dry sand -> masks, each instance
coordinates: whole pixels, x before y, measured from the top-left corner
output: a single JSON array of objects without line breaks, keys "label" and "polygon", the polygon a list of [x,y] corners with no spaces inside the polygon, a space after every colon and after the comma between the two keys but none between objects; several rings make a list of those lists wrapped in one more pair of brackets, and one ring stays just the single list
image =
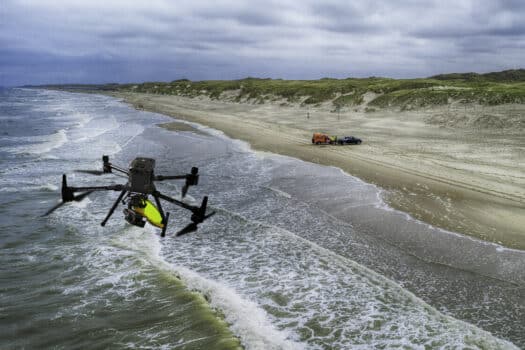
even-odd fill
[{"label": "dry sand", "polygon": [[[365,106],[334,112],[329,104],[309,108],[298,105],[286,105],[280,101],[262,104],[240,103],[212,100],[206,97],[190,98],[171,96],[124,93],[117,95],[137,107],[209,126],[221,130],[231,137],[249,142],[254,149],[282,154],[317,163],[339,167],[348,173],[385,189],[384,199],[391,206],[438,227],[495,242],[514,248],[525,249],[525,134],[523,128],[503,128],[499,120],[522,120],[525,113],[525,106],[471,107],[456,107],[452,105],[426,110],[398,112],[384,111],[366,112]],[[363,144],[358,146],[316,146],[311,144],[312,132],[325,132],[332,135],[353,135],[363,139]]]}]

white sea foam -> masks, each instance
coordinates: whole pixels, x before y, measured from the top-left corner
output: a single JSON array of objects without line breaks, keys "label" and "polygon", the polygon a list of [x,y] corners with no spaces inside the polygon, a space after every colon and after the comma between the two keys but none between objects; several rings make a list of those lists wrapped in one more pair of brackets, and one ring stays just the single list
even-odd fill
[{"label": "white sea foam", "polygon": [[38,160],[55,160],[60,159],[59,157],[51,154],[46,154],[39,156]]},{"label": "white sea foam", "polygon": [[283,197],[288,199],[293,198],[291,197],[293,196],[286,192],[281,190],[274,187],[266,187],[269,189],[279,195]]},{"label": "white sea foam", "polygon": [[40,186],[39,187],[40,190],[52,191],[56,191],[60,188],[57,185],[49,183],[47,183]]},{"label": "white sea foam", "polygon": [[[238,319],[238,308],[223,304],[225,299],[239,298],[252,301],[258,309],[275,310],[276,314],[281,316],[267,315],[274,324],[291,332],[287,337],[295,340],[300,332],[305,337],[309,348],[321,348],[328,345],[338,348],[398,347],[404,345],[412,347],[422,344],[444,347],[466,347],[484,343],[488,348],[516,349],[512,344],[493,337],[488,333],[474,326],[442,314],[411,293],[371,270],[286,230],[248,219],[242,216],[220,209],[219,215],[231,216],[224,234],[202,233],[200,237],[180,239],[172,245],[170,240],[164,250],[167,261],[177,261],[173,268],[178,271],[186,284],[206,294],[210,293],[212,306],[215,292],[221,310],[234,315],[232,330]],[[229,288],[219,292],[215,291],[217,282]],[[229,295],[231,287],[236,291],[234,295]]]},{"label": "white sea foam", "polygon": [[246,300],[231,288],[222,283],[210,280],[191,270],[181,266],[173,266],[173,270],[177,273],[188,288],[196,290],[208,297],[210,301],[211,306],[220,310],[225,314],[226,321],[230,324],[230,328],[234,334],[240,337],[241,341],[246,349],[300,349],[304,347],[300,344],[288,340],[289,336],[286,332],[278,331],[271,323],[265,311],[263,310],[254,302]]},{"label": "white sea foam", "polygon": [[78,124],[76,129],[74,130],[74,134],[72,138],[73,142],[76,143],[86,142],[94,139],[106,133],[111,130],[117,129],[120,125],[117,121],[114,116],[110,116],[102,120],[91,117],[82,122]]},{"label": "white sea foam", "polygon": [[234,334],[240,338],[243,345],[246,349],[264,350],[269,349],[303,349],[302,345],[288,339],[287,332],[277,330],[271,323],[266,313],[255,303],[242,297],[235,290],[223,283],[209,279],[183,266],[168,263],[161,255],[161,244],[158,236],[154,235],[145,241],[143,236],[138,240],[126,240],[125,244],[134,249],[142,251],[146,254],[154,265],[177,275],[188,288],[197,291],[205,296],[212,307],[217,309],[224,313],[226,321],[230,324],[230,328]]},{"label": "white sea foam", "polygon": [[88,207],[92,202],[87,196],[86,198],[85,198],[79,202],[72,202],[72,206],[73,206],[79,209],[84,209]]},{"label": "white sea foam", "polygon": [[53,192],[58,190],[60,188],[56,185],[51,183],[39,184],[21,184],[14,181],[11,185],[0,188],[0,192],[8,193],[25,192],[34,191],[38,191]]}]

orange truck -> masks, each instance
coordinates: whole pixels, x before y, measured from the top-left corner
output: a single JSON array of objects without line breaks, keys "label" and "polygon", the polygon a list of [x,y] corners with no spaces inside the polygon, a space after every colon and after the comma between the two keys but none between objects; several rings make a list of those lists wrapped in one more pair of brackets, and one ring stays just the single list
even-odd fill
[{"label": "orange truck", "polygon": [[320,144],[336,144],[337,142],[337,137],[331,136],[321,133],[314,133],[312,137],[312,143],[315,144],[319,145]]}]

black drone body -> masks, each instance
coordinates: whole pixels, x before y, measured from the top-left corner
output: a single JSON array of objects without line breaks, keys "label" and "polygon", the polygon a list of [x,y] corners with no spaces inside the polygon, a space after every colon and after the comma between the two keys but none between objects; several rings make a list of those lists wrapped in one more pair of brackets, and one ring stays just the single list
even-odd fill
[{"label": "black drone body", "polygon": [[[208,196],[203,197],[201,207],[193,206],[160,193],[156,188],[154,182],[166,180],[185,180],[185,184],[182,189],[182,197],[185,196],[189,187],[198,184],[199,177],[198,168],[193,167],[190,174],[163,176],[154,174],[155,160],[151,158],[138,157],[133,160],[127,170],[110,163],[108,156],[103,156],[103,171],[85,170],[78,171],[94,175],[110,174],[115,171],[128,175],[128,182],[123,185],[119,184],[106,186],[72,187],[68,186],[65,173],[62,179],[62,201],[48,211],[44,216],[49,214],[64,204],[68,202],[81,200],[94,191],[119,191],[121,193],[100,225],[104,226],[120,203],[127,204],[124,213],[126,221],[135,226],[144,227],[146,220],[153,225],[162,229],[161,237],[165,236],[167,226],[169,218],[169,212],[165,213],[161,204],[162,199],[192,212],[191,223],[177,233],[177,236],[196,231],[199,224],[216,213],[214,212],[206,215]],[[156,206],[147,198],[151,195],[155,201]]]}]

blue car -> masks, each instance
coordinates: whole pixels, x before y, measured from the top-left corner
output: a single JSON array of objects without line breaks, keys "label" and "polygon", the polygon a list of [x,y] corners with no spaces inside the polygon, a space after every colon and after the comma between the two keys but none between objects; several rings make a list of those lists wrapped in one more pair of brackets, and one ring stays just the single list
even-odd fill
[{"label": "blue car", "polygon": [[362,140],[358,138],[351,136],[345,136],[345,137],[337,139],[337,143],[340,145],[349,144],[361,144],[362,142]]}]

